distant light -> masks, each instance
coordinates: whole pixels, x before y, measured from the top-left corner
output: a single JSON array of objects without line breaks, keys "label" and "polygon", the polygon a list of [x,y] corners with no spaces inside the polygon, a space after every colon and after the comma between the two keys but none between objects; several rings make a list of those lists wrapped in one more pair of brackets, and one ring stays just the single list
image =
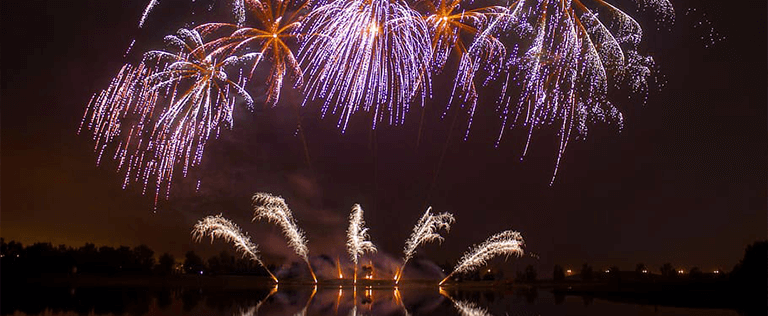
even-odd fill
[{"label": "distant light", "polygon": [[491,271],[491,269],[488,269],[488,273],[492,272]]},{"label": "distant light", "polygon": [[19,256],[17,253],[16,257],[18,258]]},{"label": "distant light", "polygon": [[678,270],[679,275],[680,274],[683,274],[684,272],[684,270]]},{"label": "distant light", "polygon": [[203,273],[202,269],[200,272],[199,270],[199,274],[202,275]]},{"label": "distant light", "polygon": [[573,270],[569,269],[565,271],[567,272],[566,273],[570,274],[573,272],[571,271]]},{"label": "distant light", "polygon": [[609,270],[605,270],[605,273],[609,273],[611,271]]},{"label": "distant light", "polygon": [[718,274],[721,272],[718,270],[714,270],[713,272],[714,274]]},{"label": "distant light", "polygon": [[644,269],[643,268],[642,273],[647,274],[648,272],[648,270]]}]

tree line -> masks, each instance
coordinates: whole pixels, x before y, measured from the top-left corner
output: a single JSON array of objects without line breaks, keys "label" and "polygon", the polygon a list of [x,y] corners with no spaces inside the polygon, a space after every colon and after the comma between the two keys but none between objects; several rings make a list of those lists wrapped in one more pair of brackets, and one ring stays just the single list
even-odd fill
[{"label": "tree line", "polygon": [[0,237],[0,261],[1,271],[4,276],[32,276],[46,274],[90,274],[113,275],[160,275],[183,274],[223,274],[266,275],[265,271],[252,261],[224,251],[205,260],[192,251],[187,252],[182,260],[177,260],[171,253],[163,253],[156,259],[154,251],[144,244],[134,247],[122,246],[115,247],[107,246],[98,247],[92,243],[88,243],[78,248],[61,245],[55,246],[50,243],[44,243],[40,242],[25,246],[15,241],[7,242]]}]

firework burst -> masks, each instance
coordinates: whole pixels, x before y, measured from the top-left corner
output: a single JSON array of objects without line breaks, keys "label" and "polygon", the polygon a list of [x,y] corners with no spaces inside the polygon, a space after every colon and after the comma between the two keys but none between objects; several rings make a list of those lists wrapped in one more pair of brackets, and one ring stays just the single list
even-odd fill
[{"label": "firework burst", "polygon": [[[229,79],[226,69],[259,57],[260,53],[250,53],[242,55],[220,55],[210,51],[197,30],[180,29],[177,35],[166,36],[166,41],[175,49],[167,51],[151,51],[145,54],[144,61],[137,67],[126,65],[117,75],[108,89],[103,91],[93,98],[87,109],[81,125],[88,121],[87,127],[93,132],[100,159],[108,143],[123,133],[122,127],[128,124],[127,138],[118,144],[114,157],[119,162],[118,169],[125,170],[124,189],[131,181],[144,183],[144,193],[151,178],[156,178],[155,189],[155,205],[162,187],[166,188],[166,199],[170,193],[171,181],[177,167],[182,166],[183,177],[187,175],[188,169],[201,163],[206,145],[212,134],[217,135],[221,127],[232,127],[232,114],[237,95],[244,99],[248,107],[252,107],[252,99],[239,83]],[[162,110],[158,106],[166,101],[170,104]]]},{"label": "firework burst", "polygon": [[349,1],[334,1],[316,8],[307,15],[303,33],[307,34],[307,39],[299,50],[300,59],[308,78],[305,90],[305,102],[317,98],[326,99],[322,109],[323,116],[329,111],[339,116],[338,127],[345,130],[351,116],[361,110],[372,112],[372,128],[376,127],[377,123],[385,121],[392,125],[402,124],[409,110],[410,102],[420,94],[423,103],[428,94],[430,82],[429,66],[432,53],[427,26],[419,14],[400,0],[353,0]]},{"label": "firework burst", "polygon": [[[506,62],[505,68],[506,76],[503,90],[520,90],[501,94],[499,108],[502,120],[502,127],[496,142],[498,146],[506,129],[518,125],[527,126],[528,134],[523,156],[527,153],[534,131],[538,128],[550,125],[559,126],[559,148],[552,179],[554,181],[563,154],[574,133],[586,137],[588,125],[597,122],[616,123],[620,129],[624,118],[621,113],[607,98],[610,81],[616,86],[625,83],[636,93],[646,93],[654,59],[637,53],[637,47],[642,37],[642,28],[632,17],[603,0],[547,0],[541,1],[517,0],[510,6],[508,14],[499,26],[514,31],[525,45],[516,45]],[[674,12],[668,0],[637,1],[644,7],[651,7],[657,11],[660,21],[672,21]]]},{"label": "firework burst", "polygon": [[357,267],[360,256],[367,252],[376,252],[377,250],[374,244],[369,240],[368,229],[365,225],[365,222],[363,218],[363,210],[359,204],[355,204],[350,215],[350,221],[347,233],[348,238],[347,241],[347,248],[351,259],[354,264],[354,274],[353,279],[356,284],[357,272]]},{"label": "firework burst", "polygon": [[249,236],[243,233],[237,225],[219,215],[215,216],[208,216],[199,221],[194,227],[192,233],[196,241],[200,241],[206,235],[210,236],[212,243],[215,238],[220,238],[228,242],[232,243],[237,251],[242,253],[243,256],[255,261],[265,269],[276,283],[278,282],[277,278],[269,271],[262,261],[259,255],[257,245],[252,243]]},{"label": "firework burst", "polygon": [[456,220],[451,213],[441,213],[436,215],[431,213],[430,214],[431,208],[430,206],[419,220],[414,228],[412,233],[406,242],[404,249],[404,256],[403,263],[400,268],[396,273],[395,279],[395,283],[398,283],[403,274],[403,271],[407,263],[413,256],[416,252],[416,248],[420,245],[434,241],[442,242],[445,239],[439,234],[439,230],[444,229],[447,233],[450,229],[450,225]]},{"label": "firework burst", "polygon": [[491,258],[501,255],[507,256],[512,255],[522,256],[524,252],[521,247],[524,242],[520,233],[514,231],[508,230],[492,236],[481,244],[473,247],[467,252],[462,257],[456,265],[453,271],[440,282],[441,285],[452,276],[457,273],[464,273],[478,268],[486,264]]},{"label": "firework burst", "polygon": [[289,43],[300,36],[301,21],[306,10],[307,1],[293,6],[294,1],[264,0],[266,1],[245,0],[247,10],[254,18],[252,25],[242,26],[225,23],[210,23],[199,26],[198,29],[203,29],[207,32],[213,32],[223,29],[234,29],[231,35],[223,37],[210,44],[219,52],[235,53],[240,52],[259,52],[258,58],[254,61],[249,74],[246,79],[252,82],[255,71],[262,60],[271,62],[270,73],[267,79],[266,104],[274,105],[279,101],[280,93],[285,77],[288,76],[295,81],[295,86],[301,86],[303,73]]},{"label": "firework burst", "polygon": [[307,244],[308,244],[305,234],[298,226],[289,207],[287,205],[282,197],[272,195],[268,193],[256,193],[252,198],[254,210],[254,221],[265,219],[280,226],[284,235],[288,240],[288,244],[306,263],[309,269],[314,282],[318,283],[308,257],[309,252]]}]

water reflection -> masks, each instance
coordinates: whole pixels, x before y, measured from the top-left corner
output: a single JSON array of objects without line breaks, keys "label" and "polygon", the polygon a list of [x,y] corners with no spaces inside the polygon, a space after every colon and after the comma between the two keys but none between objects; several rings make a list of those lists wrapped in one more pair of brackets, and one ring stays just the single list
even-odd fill
[{"label": "water reflection", "polygon": [[507,315],[521,316],[534,315],[664,315],[670,313],[678,315],[738,315],[732,310],[690,309],[610,302],[589,297],[554,295],[548,290],[532,288],[498,289],[476,288],[461,289],[455,288],[442,289],[432,286],[379,287],[375,286],[281,286],[246,290],[229,290],[225,288],[119,288],[20,288],[16,291],[3,290],[3,300],[0,309],[3,315],[143,315],[151,316],[172,315],[224,315],[231,316],[284,315],[462,315],[470,316]]}]

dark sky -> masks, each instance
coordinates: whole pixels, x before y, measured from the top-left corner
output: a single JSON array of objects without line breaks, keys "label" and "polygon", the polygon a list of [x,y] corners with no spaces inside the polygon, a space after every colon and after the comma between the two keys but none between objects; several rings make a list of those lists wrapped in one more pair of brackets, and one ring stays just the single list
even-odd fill
[{"label": "dark sky", "polygon": [[[554,263],[576,268],[586,261],[599,269],[612,265],[629,270],[642,261],[654,270],[666,261],[683,268],[698,266],[704,270],[729,269],[741,258],[745,245],[766,237],[767,192],[766,99],[767,91],[766,4],[757,0],[748,7],[720,1],[707,2],[672,0],[679,15],[672,29],[657,31],[650,12],[636,12],[630,1],[616,1],[641,21],[645,30],[643,50],[654,57],[668,83],[661,92],[652,92],[646,105],[625,96],[613,100],[627,117],[622,133],[609,126],[594,126],[586,140],[571,142],[554,185],[548,186],[556,156],[556,138],[545,130],[539,133],[526,159],[520,160],[524,130],[512,130],[498,149],[492,146],[500,123],[494,116],[493,95],[485,94],[469,140],[462,141],[466,116],[462,111],[455,129],[450,128],[455,111],[441,121],[441,96],[450,79],[435,79],[437,99],[426,107],[421,144],[416,146],[421,110],[415,105],[405,126],[381,128],[372,133],[361,114],[343,135],[337,130],[335,117],[320,118],[317,105],[297,110],[302,95],[286,86],[279,107],[249,112],[241,106],[235,111],[235,127],[209,143],[202,167],[193,170],[187,179],[176,179],[170,200],[161,202],[155,214],[151,195],[142,196],[138,188],[121,189],[122,175],[116,172],[113,160],[97,167],[89,133],[75,134],[90,96],[104,87],[125,61],[122,54],[135,36],[138,50],[161,48],[160,39],[189,20],[187,6],[160,5],[144,31],[135,29],[146,1],[2,1],[2,78],[1,237],[28,243],[42,241],[79,246],[88,241],[101,245],[149,245],[158,253],[169,251],[178,257],[190,249],[209,255],[228,246],[192,243],[189,232],[196,221],[206,215],[221,213],[240,224],[262,248],[268,261],[278,263],[296,259],[286,247],[275,226],[250,222],[250,195],[261,190],[284,196],[309,237],[311,253],[343,254],[346,218],[353,203],[362,204],[373,241],[383,253],[398,257],[414,223],[429,204],[437,211],[453,212],[457,220],[442,246],[430,245],[419,251],[422,256],[438,262],[457,260],[466,248],[501,230],[516,229],[524,235],[528,250],[539,255],[509,262],[511,266],[532,263],[549,274]],[[684,14],[690,6],[704,13],[726,40],[706,49],[700,37],[708,34],[692,27],[704,17]],[[306,164],[300,138],[294,135],[298,112],[305,131],[311,163]],[[199,193],[194,190],[198,178],[201,182]],[[444,147],[444,162],[437,168]]]}]

